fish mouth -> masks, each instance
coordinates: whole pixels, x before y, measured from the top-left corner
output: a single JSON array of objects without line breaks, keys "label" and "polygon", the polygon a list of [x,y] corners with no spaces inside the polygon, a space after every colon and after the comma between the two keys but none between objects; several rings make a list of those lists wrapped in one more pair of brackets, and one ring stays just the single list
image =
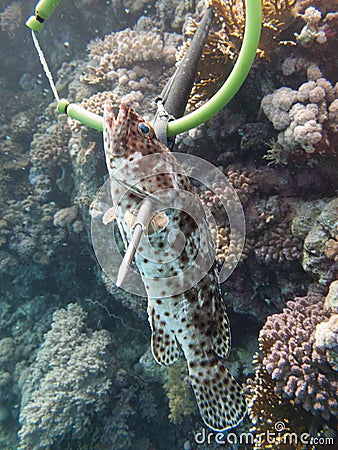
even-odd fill
[{"label": "fish mouth", "polygon": [[115,133],[117,136],[121,136],[122,139],[126,137],[127,131],[129,127],[129,121],[128,119],[130,111],[130,107],[124,104],[121,104],[117,114],[116,119],[114,117],[114,125]]},{"label": "fish mouth", "polygon": [[106,119],[108,120],[111,130],[115,129],[121,125],[121,124],[126,123],[130,113],[130,108],[129,106],[125,104],[121,104],[120,106],[114,106],[109,103],[105,104]]},{"label": "fish mouth", "polygon": [[104,133],[106,137],[110,151],[113,155],[117,156],[121,156],[125,153],[129,135],[130,121],[129,117],[130,113],[130,107],[125,104],[121,104],[120,108],[116,111],[118,111],[117,115],[114,114],[114,110],[111,104],[107,103],[104,106]]}]

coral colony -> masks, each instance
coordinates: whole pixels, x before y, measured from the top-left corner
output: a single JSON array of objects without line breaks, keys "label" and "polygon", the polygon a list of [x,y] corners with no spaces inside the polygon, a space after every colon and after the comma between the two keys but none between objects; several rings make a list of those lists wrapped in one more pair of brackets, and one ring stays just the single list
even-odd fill
[{"label": "coral colony", "polygon": [[[338,92],[337,75],[338,17],[336,0],[263,1],[263,31],[256,60],[243,87],[224,110],[208,122],[176,138],[176,151],[200,157],[219,168],[238,195],[244,211],[246,230],[244,250],[236,269],[217,291],[218,316],[229,339],[229,329],[224,311],[226,306],[232,337],[231,351],[214,356],[225,368],[223,382],[235,378],[244,391],[249,413],[244,417],[241,397],[236,393],[228,412],[203,393],[211,380],[194,366],[193,349],[179,341],[186,359],[174,339],[176,364],[165,368],[155,362],[151,352],[146,299],[121,290],[100,267],[92,251],[91,220],[102,220],[109,205],[95,201],[107,175],[101,134],[57,113],[30,44],[24,22],[33,5],[21,0],[0,5],[0,47],[5,58],[0,77],[1,116],[0,136],[0,448],[5,450],[72,449],[195,449],[197,435],[237,425],[223,436],[225,449],[235,448],[226,438],[248,433],[253,437],[245,449],[285,449],[284,433],[311,436],[308,448],[324,449],[337,447],[338,385],[338,229],[337,166]],[[184,54],[206,3],[156,0],[98,2],[94,0],[61,1],[41,40],[60,95],[102,116],[105,102],[111,103],[115,114],[122,103],[136,111],[147,122],[155,115],[155,100]],[[217,15],[199,69],[189,108],[193,109],[214,92],[229,73],[239,51],[245,23],[242,0],[212,0]],[[207,187],[194,186],[203,205],[218,265],[231,263],[241,247],[239,236],[230,234],[230,222],[223,205],[232,200],[229,186],[212,179]],[[115,220],[110,220],[104,238],[118,233]],[[151,331],[158,330],[156,316],[167,313],[157,305]],[[194,345],[199,340],[185,327],[183,335]],[[163,362],[167,355],[160,345],[154,358]],[[195,326],[203,326],[201,312],[197,310]],[[299,450],[302,443],[294,441],[287,448]],[[210,359],[217,345],[209,348],[205,351]],[[272,445],[266,433],[276,432]],[[220,397],[229,392],[218,386]],[[219,448],[214,439],[207,448]]]}]

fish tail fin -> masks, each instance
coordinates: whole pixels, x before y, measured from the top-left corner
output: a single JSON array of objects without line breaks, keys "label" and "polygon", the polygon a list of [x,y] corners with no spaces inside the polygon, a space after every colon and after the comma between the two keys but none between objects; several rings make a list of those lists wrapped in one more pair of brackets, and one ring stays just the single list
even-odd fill
[{"label": "fish tail fin", "polygon": [[215,355],[211,355],[204,358],[194,360],[188,362],[190,380],[197,402],[201,416],[206,425],[216,431],[224,431],[238,425],[243,419],[247,410],[244,394],[240,386],[225,366]]}]

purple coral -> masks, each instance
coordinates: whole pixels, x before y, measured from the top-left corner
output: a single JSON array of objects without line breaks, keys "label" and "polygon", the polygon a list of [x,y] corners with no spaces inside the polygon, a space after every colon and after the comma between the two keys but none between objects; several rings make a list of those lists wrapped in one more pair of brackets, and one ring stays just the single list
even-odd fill
[{"label": "purple coral", "polygon": [[296,404],[302,405],[305,410],[314,414],[319,414],[328,421],[331,416],[338,416],[338,381],[335,373],[329,365],[324,351],[315,346],[315,337],[316,325],[326,320],[329,315],[324,308],[324,297],[310,292],[306,297],[298,298],[287,303],[287,307],[283,309],[282,313],[273,315],[268,318],[259,335],[260,348],[263,352],[263,364],[275,382],[275,392],[292,401]]}]

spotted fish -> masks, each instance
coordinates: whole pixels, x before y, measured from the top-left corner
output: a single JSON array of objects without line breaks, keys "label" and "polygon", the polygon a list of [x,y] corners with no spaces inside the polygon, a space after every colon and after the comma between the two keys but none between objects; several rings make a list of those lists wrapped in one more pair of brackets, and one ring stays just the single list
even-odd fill
[{"label": "spotted fish", "polygon": [[[190,181],[177,160],[165,145],[157,138],[151,125],[147,123],[131,108],[122,104],[115,119],[111,105],[105,104],[104,109],[104,150],[111,183],[110,189],[114,208],[114,216],[126,246],[131,241],[132,229],[140,203],[145,197],[150,198],[158,207],[145,235],[142,239],[135,256],[135,263],[142,278],[148,298],[148,315],[152,333],[151,346],[154,358],[160,365],[171,365],[178,359],[182,351],[187,361],[190,382],[194,392],[202,419],[209,428],[222,431],[237,426],[246,413],[246,403],[241,389],[224,364],[224,360],[228,357],[230,345],[230,327],[224,303],[221,297],[215,263],[213,245],[206,217],[203,208],[197,200]],[[192,214],[189,209],[194,204]]]}]

